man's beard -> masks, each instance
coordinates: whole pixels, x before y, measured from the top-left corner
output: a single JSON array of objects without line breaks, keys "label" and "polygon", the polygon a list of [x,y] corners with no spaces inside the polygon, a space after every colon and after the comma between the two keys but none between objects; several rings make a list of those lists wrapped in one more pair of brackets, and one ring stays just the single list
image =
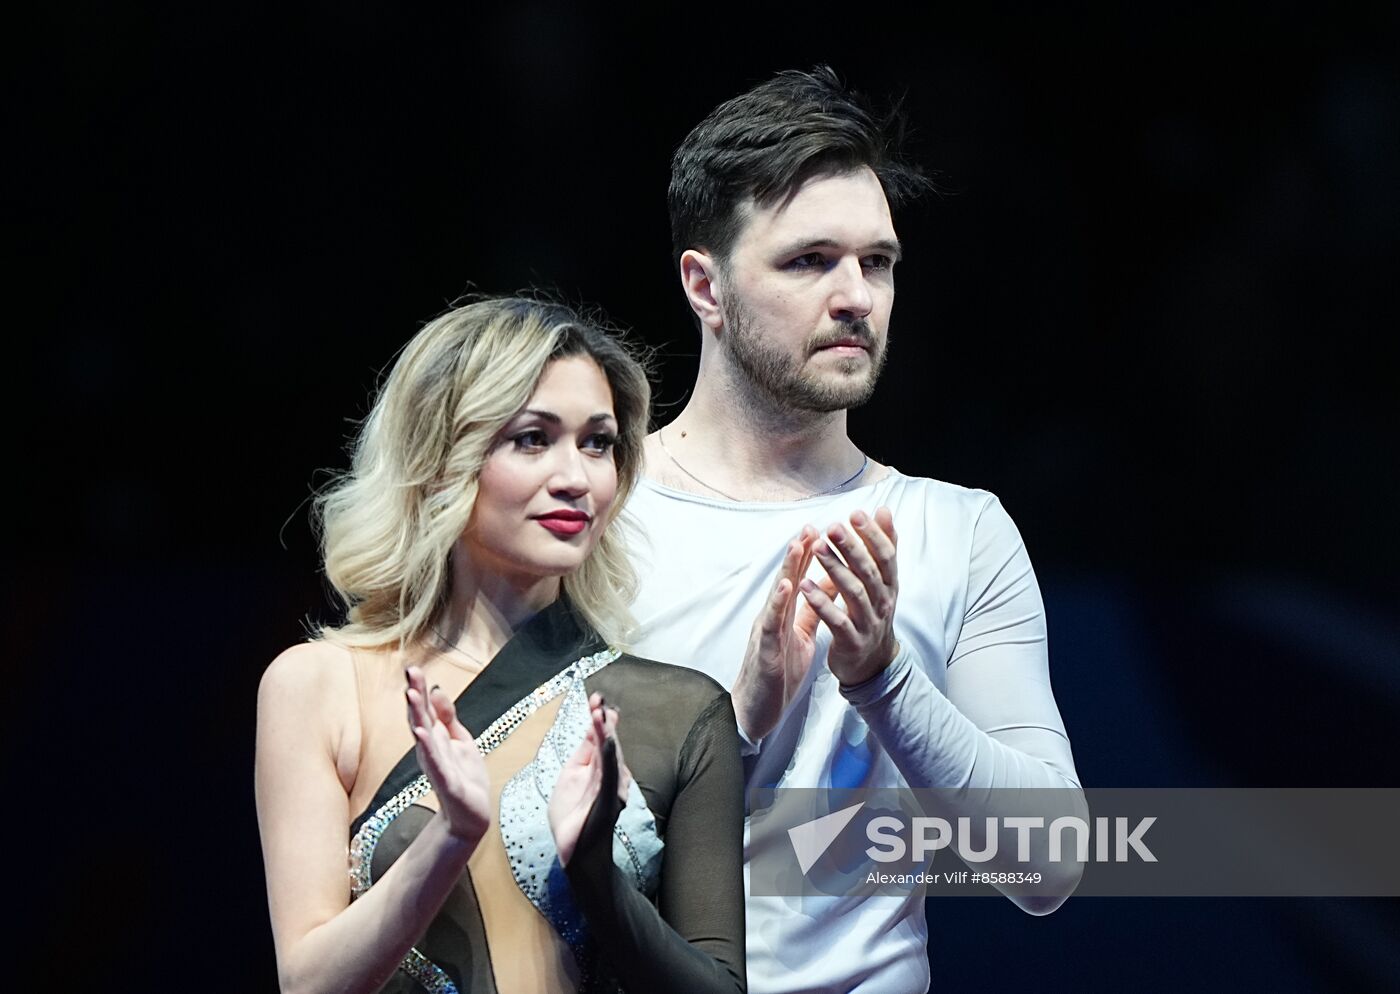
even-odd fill
[{"label": "man's beard", "polygon": [[[885,343],[877,343],[872,327],[862,319],[843,326],[828,334],[812,337],[804,346],[804,355],[797,357],[784,353],[770,344],[762,328],[756,327],[750,312],[742,300],[732,298],[726,314],[725,335],[729,352],[737,366],[753,385],[788,410],[827,413],[861,406],[871,397],[886,358]],[[805,364],[818,349],[842,339],[858,337],[867,347],[868,359],[844,358],[830,365],[834,368],[823,376]]]}]

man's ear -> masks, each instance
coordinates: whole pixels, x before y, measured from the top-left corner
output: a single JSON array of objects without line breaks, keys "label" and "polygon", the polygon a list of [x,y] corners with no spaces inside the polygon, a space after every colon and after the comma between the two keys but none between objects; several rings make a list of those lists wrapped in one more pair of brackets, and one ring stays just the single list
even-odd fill
[{"label": "man's ear", "polygon": [[694,249],[688,249],[680,255],[679,268],[683,290],[691,307],[703,327],[717,334],[723,325],[721,298],[722,287],[715,286],[719,268],[716,259],[704,252]]}]

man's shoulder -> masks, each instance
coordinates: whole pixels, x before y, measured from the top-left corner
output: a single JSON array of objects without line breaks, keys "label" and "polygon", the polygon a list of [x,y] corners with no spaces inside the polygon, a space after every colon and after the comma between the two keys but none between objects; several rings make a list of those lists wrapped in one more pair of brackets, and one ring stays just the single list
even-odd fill
[{"label": "man's shoulder", "polygon": [[976,520],[988,506],[999,502],[994,494],[984,489],[969,487],[929,477],[907,475],[891,468],[888,476],[875,486],[885,488],[885,494],[881,496],[882,502],[887,501],[897,514],[900,507],[911,513],[921,511],[930,516]]},{"label": "man's shoulder", "polygon": [[[840,517],[857,510],[873,511],[878,506],[888,506],[896,516],[896,527],[919,520],[944,527],[973,526],[989,508],[999,508],[998,498],[989,491],[928,477],[908,475],[888,466],[884,475],[872,484],[813,502],[721,502],[672,489],[642,476],[627,503],[626,515],[643,534],[655,532],[660,527],[665,534],[698,515],[721,522],[731,540],[765,532],[778,520],[794,531],[801,525],[834,515]],[[695,542],[705,541],[697,532]]]}]

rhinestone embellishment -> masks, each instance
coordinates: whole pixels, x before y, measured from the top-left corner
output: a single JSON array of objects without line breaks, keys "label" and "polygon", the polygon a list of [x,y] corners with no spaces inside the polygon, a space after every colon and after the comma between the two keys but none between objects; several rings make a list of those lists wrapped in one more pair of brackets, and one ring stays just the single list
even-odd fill
[{"label": "rhinestone embellishment", "polygon": [[446,973],[439,967],[420,953],[417,949],[412,948],[398,967],[415,980],[430,994],[458,994],[458,990]]},{"label": "rhinestone embellishment", "polygon": [[[571,949],[580,973],[580,991],[592,991],[606,980],[595,972],[596,963],[587,928],[559,861],[546,810],[561,771],[587,733],[590,723],[589,706],[581,675],[567,689],[551,727],[546,732],[533,760],[516,773],[502,789],[499,824],[511,870],[519,888]],[[629,786],[627,800],[613,829],[612,859],[630,885],[650,897],[656,891],[663,843],[656,831],[655,820],[636,781]]]},{"label": "rhinestone embellishment", "polygon": [[593,655],[581,658],[555,675],[505,712],[484,731],[476,741],[483,755],[488,753],[502,742],[527,718],[540,708],[551,701],[570,686],[574,681],[587,679],[620,656],[620,650],[609,648]]},{"label": "rhinestone embellishment", "polygon": [[[575,661],[506,710],[478,736],[475,743],[483,756],[490,753],[529,717],[560,694],[596,673],[621,655],[620,650],[609,648]],[[348,862],[352,901],[364,894],[370,888],[373,854],[382,835],[394,819],[433,790],[426,775],[420,774],[366,819],[349,843]],[[400,964],[400,969],[416,980],[431,994],[458,994],[457,989],[445,972],[413,947]]]},{"label": "rhinestone embellishment", "polygon": [[431,791],[431,784],[425,775],[420,775],[368,818],[352,839],[349,848],[349,862],[352,887],[352,899],[358,898],[369,889],[371,882],[371,867],[373,854],[381,835],[396,817]]}]

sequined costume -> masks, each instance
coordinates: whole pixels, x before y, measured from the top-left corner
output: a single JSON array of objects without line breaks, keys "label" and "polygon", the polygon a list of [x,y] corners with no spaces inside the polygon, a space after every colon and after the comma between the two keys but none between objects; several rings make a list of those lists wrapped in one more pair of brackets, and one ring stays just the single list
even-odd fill
[{"label": "sequined costume", "polygon": [[[476,738],[491,776],[495,816],[460,881],[384,992],[472,992],[637,991],[744,991],[744,936],[741,858],[742,778],[733,714],[727,695],[712,680],[692,671],[626,655],[602,645],[561,599],[526,623],[456,700],[458,716]],[[597,690],[622,714],[618,736],[634,781],[607,845],[581,842],[567,869],[560,867],[547,819],[548,798],[563,762],[573,753],[588,723],[587,695]],[[410,750],[382,783],[368,807],[351,825],[350,866],[352,893],[357,897],[383,875],[433,815],[423,803],[431,789]]]}]

